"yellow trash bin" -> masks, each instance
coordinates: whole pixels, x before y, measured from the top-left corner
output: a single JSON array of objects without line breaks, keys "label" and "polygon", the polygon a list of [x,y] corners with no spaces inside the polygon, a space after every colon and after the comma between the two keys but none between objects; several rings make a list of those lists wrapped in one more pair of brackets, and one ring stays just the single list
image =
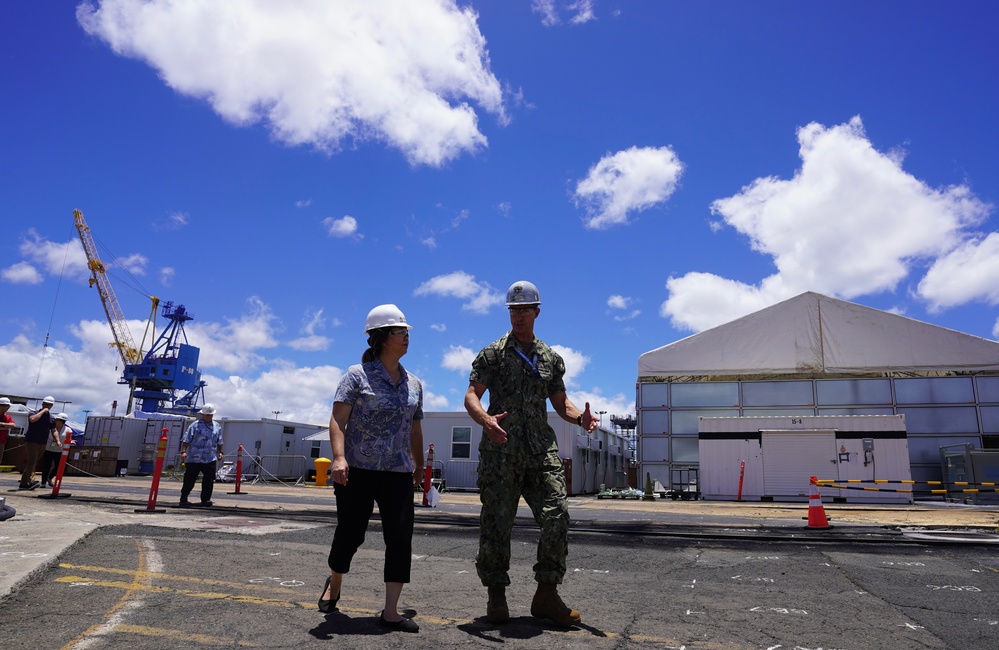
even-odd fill
[{"label": "yellow trash bin", "polygon": [[327,487],[327,473],[332,463],[330,459],[323,457],[315,459],[314,463],[316,468],[316,487]]}]

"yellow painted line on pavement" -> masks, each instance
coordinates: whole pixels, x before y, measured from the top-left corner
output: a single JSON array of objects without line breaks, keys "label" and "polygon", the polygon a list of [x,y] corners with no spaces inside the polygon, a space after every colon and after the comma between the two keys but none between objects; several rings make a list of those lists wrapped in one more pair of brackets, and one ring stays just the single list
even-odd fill
[{"label": "yellow painted line on pavement", "polygon": [[[133,583],[110,580],[98,580],[84,576],[63,576],[55,580],[61,583],[88,583],[93,586],[123,589],[148,593],[168,593],[195,598],[215,600],[225,600],[237,603],[276,607],[284,609],[313,609],[314,603],[299,603],[237,594],[181,589],[149,585],[132,588]],[[604,638],[626,640],[641,643],[676,645],[682,644],[678,639],[643,635],[628,635],[612,632],[595,631],[591,628],[587,629],[584,623],[584,629],[566,630],[544,630],[553,633],[582,638],[596,636]],[[233,642],[228,639],[223,640],[210,638],[205,636],[155,628],[118,624],[114,631],[154,636],[162,636],[209,645],[224,645]],[[422,624],[436,625],[442,627],[458,625],[473,625],[478,622],[473,620],[431,616],[422,614],[416,620]],[[688,642],[685,646],[693,650],[732,650],[732,645],[718,645],[707,642],[692,645]],[[376,616],[380,610],[361,608],[350,608],[341,606],[339,610],[357,615]],[[251,646],[248,642],[239,645]],[[483,629],[494,629],[491,625]],[[71,643],[63,648],[71,648]]]},{"label": "yellow painted line on pavement", "polygon": [[[106,580],[82,575],[69,575],[56,578],[58,583],[86,583],[91,586],[122,589],[127,592],[109,614],[117,610],[126,599],[138,593],[174,594],[186,597],[290,609],[314,609],[315,602],[297,602],[215,591],[203,591],[152,585],[147,581],[153,578],[239,589],[254,588],[297,593],[296,590],[251,584],[237,583],[183,576],[176,576],[142,570],[135,571],[105,567],[61,563],[59,567],[83,572],[133,576],[133,581]],[[684,645],[691,650],[734,650],[734,646],[706,641],[690,643],[673,638],[599,631],[584,624],[582,629],[560,630],[543,630],[547,633],[583,638],[596,636],[603,638],[623,640],[646,644]],[[234,642],[230,639],[220,639],[197,634],[144,626],[116,624],[113,631],[148,636],[158,636],[205,645],[227,645]],[[444,627],[460,625],[475,625],[478,621],[420,614],[416,620],[422,624]],[[380,610],[356,607],[345,607],[342,602],[339,609],[345,613],[373,617],[378,615]],[[98,625],[92,627],[62,649],[67,650]],[[254,647],[250,642],[236,642],[241,646]],[[484,630],[492,630],[493,626],[484,626]],[[144,560],[140,560],[140,566],[144,566]]]},{"label": "yellow painted line on pavement", "polygon": [[107,629],[113,629],[117,622],[116,614],[126,606],[135,594],[143,587],[141,574],[146,572],[147,564],[146,553],[139,541],[134,539],[138,554],[138,569],[131,583],[122,583],[125,592],[116,604],[107,612],[104,622],[96,625],[92,625],[62,647],[62,650],[68,650],[86,641],[88,636]]},{"label": "yellow painted line on pavement", "polygon": [[291,601],[212,591],[200,591],[188,589],[177,589],[146,584],[134,588],[134,584],[123,581],[103,580],[85,576],[62,576],[54,581],[61,583],[87,583],[93,586],[124,589],[133,592],[156,593],[160,594],[167,593],[209,600],[226,600],[246,604],[255,604],[273,606],[284,608],[300,608],[313,607],[314,604],[295,603]]},{"label": "yellow painted line on pavement", "polygon": [[61,562],[58,566],[63,569],[128,576],[137,576],[145,578],[154,578],[163,580],[184,582],[238,589],[247,589],[283,593],[294,595],[299,594],[302,590],[269,585],[271,584],[237,583],[196,577],[175,575],[155,572],[141,572],[132,570],[88,565],[75,565]]}]

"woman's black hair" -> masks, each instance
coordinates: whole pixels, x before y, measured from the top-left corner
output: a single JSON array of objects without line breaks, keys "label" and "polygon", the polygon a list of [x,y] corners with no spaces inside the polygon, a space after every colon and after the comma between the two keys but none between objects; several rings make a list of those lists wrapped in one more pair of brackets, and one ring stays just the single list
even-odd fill
[{"label": "woman's black hair", "polygon": [[369,346],[362,355],[361,362],[366,363],[379,358],[384,344],[388,337],[390,332],[393,328],[379,328],[370,331],[367,342]]}]

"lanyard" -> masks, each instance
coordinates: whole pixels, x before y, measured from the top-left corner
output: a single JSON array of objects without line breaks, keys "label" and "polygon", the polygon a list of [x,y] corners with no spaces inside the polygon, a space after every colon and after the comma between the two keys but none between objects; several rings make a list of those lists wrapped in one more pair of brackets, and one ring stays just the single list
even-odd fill
[{"label": "lanyard", "polygon": [[537,353],[534,353],[530,359],[517,347],[514,345],[513,349],[522,360],[528,365],[531,370],[531,373],[536,376],[541,376],[537,366]]}]

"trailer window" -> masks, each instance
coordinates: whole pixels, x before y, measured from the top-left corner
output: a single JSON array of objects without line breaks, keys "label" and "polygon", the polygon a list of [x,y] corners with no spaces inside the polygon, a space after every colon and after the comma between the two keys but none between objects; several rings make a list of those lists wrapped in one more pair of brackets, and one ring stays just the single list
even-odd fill
[{"label": "trailer window", "polygon": [[471,437],[471,427],[462,426],[460,427],[452,427],[452,441],[451,458],[456,459],[470,459]]}]

